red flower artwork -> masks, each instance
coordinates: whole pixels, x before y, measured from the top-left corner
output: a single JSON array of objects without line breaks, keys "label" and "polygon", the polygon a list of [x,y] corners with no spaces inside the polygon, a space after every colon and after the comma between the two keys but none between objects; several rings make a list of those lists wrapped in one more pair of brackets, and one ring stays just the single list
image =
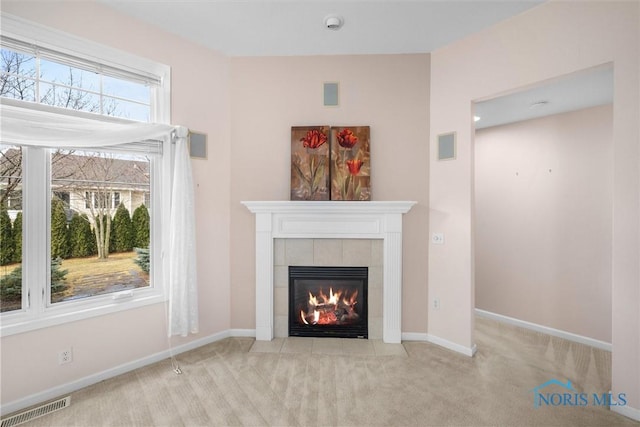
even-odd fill
[{"label": "red flower artwork", "polygon": [[363,161],[358,159],[354,159],[350,160],[346,160],[346,164],[349,170],[350,174],[355,176],[359,173],[363,163]]},{"label": "red flower artwork", "polygon": [[327,136],[318,129],[314,129],[308,131],[305,137],[301,138],[300,141],[303,142],[303,147],[308,148],[315,149],[321,146],[327,142]]},{"label": "red flower artwork", "polygon": [[291,170],[292,174],[291,187],[291,200],[330,200],[330,182],[329,159],[330,131],[328,126],[302,126],[291,128]]},{"label": "red flower artwork", "polygon": [[349,129],[345,129],[338,133],[337,138],[338,142],[341,147],[348,148],[352,148],[358,141],[358,137]]},{"label": "red flower artwork", "polygon": [[329,141],[331,166],[330,175],[331,200],[356,200],[361,201],[370,200],[371,196],[370,177],[370,126],[337,126],[331,128]]}]

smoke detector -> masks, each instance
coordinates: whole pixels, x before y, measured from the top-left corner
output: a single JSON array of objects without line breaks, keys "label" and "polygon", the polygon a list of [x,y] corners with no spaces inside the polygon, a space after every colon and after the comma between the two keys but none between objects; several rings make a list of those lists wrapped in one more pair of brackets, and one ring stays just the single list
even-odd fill
[{"label": "smoke detector", "polygon": [[330,15],[326,17],[325,16],[324,23],[326,28],[332,30],[338,30],[342,27],[343,23],[343,19],[339,16],[335,15]]}]

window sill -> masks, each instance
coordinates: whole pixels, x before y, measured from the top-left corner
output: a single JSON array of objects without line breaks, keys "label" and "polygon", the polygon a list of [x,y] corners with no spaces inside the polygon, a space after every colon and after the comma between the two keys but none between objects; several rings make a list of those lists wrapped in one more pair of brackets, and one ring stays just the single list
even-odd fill
[{"label": "window sill", "polygon": [[156,290],[137,291],[130,296],[123,293],[106,295],[100,298],[94,298],[90,301],[63,303],[59,303],[55,306],[47,308],[44,312],[38,315],[22,310],[11,313],[3,313],[0,329],[0,337],[10,336],[77,321],[138,308],[155,304],[165,303],[167,299],[164,294]]}]

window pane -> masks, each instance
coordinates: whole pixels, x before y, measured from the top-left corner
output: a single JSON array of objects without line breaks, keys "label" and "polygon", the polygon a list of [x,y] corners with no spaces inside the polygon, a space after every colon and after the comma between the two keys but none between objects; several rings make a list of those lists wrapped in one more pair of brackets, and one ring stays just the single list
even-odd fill
[{"label": "window pane", "polygon": [[144,122],[150,122],[150,106],[125,101],[118,99],[108,97],[104,97],[104,110],[107,115],[129,119]]},{"label": "window pane", "polygon": [[35,101],[35,91],[36,65],[35,57],[3,48],[0,53],[1,59],[0,69],[2,70],[0,85],[0,96],[4,97],[29,101]]},{"label": "window pane", "polygon": [[7,72],[10,74],[19,75],[32,78],[36,78],[36,61],[34,56],[2,48],[0,54],[2,63],[1,64],[1,68],[3,72]]},{"label": "window pane", "polygon": [[150,102],[150,88],[143,84],[123,80],[107,76],[103,76],[103,94],[111,96],[149,104]]},{"label": "window pane", "polygon": [[45,59],[40,59],[40,78],[45,81],[55,83],[59,83],[68,86],[99,92],[100,88],[100,75],[93,72],[87,71],[50,61]]},{"label": "window pane", "polygon": [[22,149],[14,146],[0,145],[0,304],[2,312],[22,309],[22,270],[21,266],[22,254]]},{"label": "window pane", "polygon": [[100,108],[100,96],[92,93],[77,89],[74,89],[64,86],[46,83],[40,83],[40,102],[44,104],[64,108],[95,113],[101,113]]},{"label": "window pane", "polygon": [[151,116],[151,87],[143,84],[107,76],[40,57],[36,57],[2,48],[0,70],[0,97],[10,98],[42,103],[46,105],[124,118],[149,123]]},{"label": "window pane", "polygon": [[[51,245],[52,267],[51,299],[53,303],[83,298],[130,289],[150,286],[148,254],[150,229],[149,212],[143,205],[144,194],[150,191],[150,162],[145,156],[116,154],[100,152],[58,150],[52,153],[51,206]],[[68,208],[61,194],[69,194]],[[138,251],[133,249],[142,247],[145,251]]]},{"label": "window pane", "polygon": [[2,73],[1,82],[0,96],[15,99],[34,102],[35,100],[35,81],[25,77],[9,75]]}]

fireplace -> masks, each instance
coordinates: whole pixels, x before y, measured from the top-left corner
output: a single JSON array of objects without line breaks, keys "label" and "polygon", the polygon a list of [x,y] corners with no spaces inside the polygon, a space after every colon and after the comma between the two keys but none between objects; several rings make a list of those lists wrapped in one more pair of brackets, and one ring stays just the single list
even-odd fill
[{"label": "fireplace", "polygon": [[368,267],[328,267],[306,266],[289,266],[289,336],[359,338],[368,338],[367,304],[368,276]]},{"label": "fireplace", "polygon": [[401,343],[402,297],[402,215],[408,212],[416,202],[408,201],[379,201],[363,202],[341,201],[244,201],[243,203],[255,216],[256,259],[255,263],[256,297],[256,339],[268,341],[273,340],[275,327],[274,304],[274,239],[383,239],[382,325],[382,340],[387,343]]}]

